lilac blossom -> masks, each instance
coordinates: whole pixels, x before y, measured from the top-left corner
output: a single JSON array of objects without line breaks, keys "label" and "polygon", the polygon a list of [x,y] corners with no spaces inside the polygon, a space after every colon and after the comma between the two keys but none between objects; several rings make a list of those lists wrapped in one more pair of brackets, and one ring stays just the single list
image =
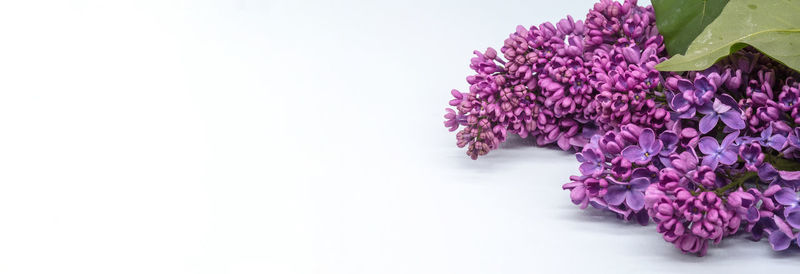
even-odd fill
[{"label": "lilac blossom", "polygon": [[446,111],[447,112],[444,116],[445,119],[447,119],[444,123],[446,127],[449,127],[449,131],[453,131],[457,130],[459,126],[466,125],[466,116],[464,115],[458,114],[453,110],[448,108]]},{"label": "lilac blossom", "polygon": [[788,144],[795,148],[796,149],[800,149],[800,127],[796,127],[790,134],[787,138]]},{"label": "lilac blossom", "polygon": [[629,161],[639,164],[645,164],[651,161],[652,158],[660,153],[663,146],[662,141],[655,138],[655,133],[650,129],[644,129],[639,137],[638,145],[632,145],[625,148],[622,152],[623,157]]},{"label": "lilac blossom", "polygon": [[786,143],[786,139],[783,135],[777,134],[773,134],[773,128],[770,124],[765,130],[761,132],[759,141],[762,146],[767,146],[772,148],[776,150],[780,150],[784,147]]},{"label": "lilac blossom", "polygon": [[740,146],[739,154],[744,161],[746,169],[750,171],[758,171],[757,167],[763,163],[765,157],[759,144],[755,142]]},{"label": "lilac blossom", "polygon": [[740,132],[736,131],[725,137],[721,143],[719,143],[712,137],[707,136],[700,139],[698,145],[699,150],[707,156],[704,156],[702,161],[703,165],[709,166],[711,169],[715,169],[719,163],[726,165],[732,165],[737,159],[738,149],[733,144],[733,142],[738,136]]},{"label": "lilac blossom", "polygon": [[582,153],[577,153],[576,156],[577,160],[582,163],[579,169],[583,175],[599,175],[603,170],[603,163],[605,162],[605,158],[603,154],[599,152],[595,149],[588,148],[584,149]]},{"label": "lilac blossom", "polygon": [[741,110],[739,107],[737,102],[729,95],[723,94],[714,100],[712,104],[707,104],[700,107],[698,111],[706,115],[700,120],[699,126],[700,132],[705,134],[715,127],[718,121],[721,120],[724,124],[733,129],[740,130],[745,127],[744,121],[741,117]]},{"label": "lilac blossom", "polygon": [[787,225],[785,221],[777,216],[773,216],[772,220],[774,224],[774,228],[769,233],[768,239],[770,244],[774,250],[778,251],[787,249],[791,244],[797,237],[797,234],[793,233],[791,228]]},{"label": "lilac blossom", "polygon": [[717,88],[709,79],[702,75],[698,75],[698,77],[692,82],[682,79],[677,82],[677,86],[680,91],[682,96],[696,106],[703,106],[710,102],[714,96]]},{"label": "lilac blossom", "polygon": [[665,157],[667,157],[675,152],[678,146],[679,136],[675,132],[669,131],[663,131],[659,136],[659,140],[663,143],[663,147],[659,155]]},{"label": "lilac blossom", "polygon": [[784,215],[786,222],[795,228],[800,228],[800,199],[797,193],[792,189],[787,188],[783,188],[775,193],[774,197],[777,202],[785,206]]},{"label": "lilac blossom", "polygon": [[637,211],[643,208],[644,204],[644,191],[650,184],[650,178],[640,177],[634,179],[629,182],[621,182],[615,181],[616,184],[608,187],[608,191],[604,197],[604,198],[609,204],[616,205],[620,205],[624,201],[626,205],[632,209]]},{"label": "lilac blossom", "polygon": [[696,107],[688,100],[680,94],[674,94],[671,92],[667,92],[667,102],[669,102],[669,107],[677,114],[676,116],[677,118],[686,119],[693,118],[696,113]]},{"label": "lilac blossom", "polygon": [[632,0],[621,2],[600,0],[582,21],[569,16],[554,24],[549,22],[529,27],[520,26],[504,40],[500,48],[475,51],[469,65],[474,73],[466,77],[469,92],[451,91],[452,98],[444,115],[444,127],[456,133],[456,145],[465,148],[468,156],[474,160],[500,147],[509,134],[531,139],[537,146],[548,146],[576,152],[580,175],[571,177],[561,188],[569,191],[570,200],[578,206],[611,212],[620,219],[645,225],[652,219],[663,239],[682,251],[702,256],[725,237],[744,229],[755,241],[765,237],[774,250],[785,250],[794,243],[800,245],[800,195],[800,105],[800,75],[750,47],[737,51],[703,71],[661,72],[653,67],[667,58],[663,37],[658,32],[652,7],[640,7]]}]

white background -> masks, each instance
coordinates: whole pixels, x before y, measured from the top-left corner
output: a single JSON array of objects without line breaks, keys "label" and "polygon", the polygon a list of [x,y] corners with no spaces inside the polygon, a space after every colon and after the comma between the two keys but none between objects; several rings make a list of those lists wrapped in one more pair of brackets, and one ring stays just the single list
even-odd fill
[{"label": "white background", "polygon": [[622,223],[609,214],[574,207],[561,186],[578,168],[571,154],[532,146],[523,140],[515,140],[475,162],[455,146],[455,136],[441,126],[450,88],[465,89],[472,49],[498,48],[517,24],[537,24],[569,14],[582,19],[594,1],[213,1],[1,1],[0,17],[0,273],[636,273],[763,273],[771,268],[784,274],[800,268],[797,249],[775,254],[766,242],[753,243],[741,237],[727,239],[704,258],[684,255],[660,238],[654,228]]}]

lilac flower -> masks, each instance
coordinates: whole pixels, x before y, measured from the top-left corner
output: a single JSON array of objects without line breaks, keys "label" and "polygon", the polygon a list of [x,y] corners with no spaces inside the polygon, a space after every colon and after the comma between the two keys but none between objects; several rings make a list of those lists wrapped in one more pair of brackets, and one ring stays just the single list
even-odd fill
[{"label": "lilac flower", "polygon": [[681,143],[681,145],[685,147],[694,147],[698,141],[700,137],[700,135],[698,131],[692,128],[685,128],[680,131]]},{"label": "lilac flower", "polygon": [[612,175],[618,178],[626,178],[631,175],[632,171],[632,163],[621,156],[617,156],[617,157],[611,160],[611,166],[610,170]]},{"label": "lilac flower", "polygon": [[663,147],[659,155],[665,157],[667,157],[676,151],[679,140],[679,136],[675,132],[671,131],[663,131],[659,136],[659,140],[663,143]]},{"label": "lilac flower", "polygon": [[793,87],[789,85],[784,85],[782,93],[779,96],[779,107],[784,111],[790,111],[791,109],[796,107],[798,103],[798,99],[800,98],[800,91],[797,87]]},{"label": "lilac flower", "polygon": [[716,91],[717,87],[703,75],[698,74],[693,83],[687,80],[682,79],[677,82],[677,86],[684,98],[697,106],[702,106],[711,101]]},{"label": "lilac flower", "polygon": [[714,138],[707,136],[700,139],[697,147],[706,155],[702,161],[703,165],[709,166],[711,169],[715,169],[719,163],[726,165],[730,165],[737,161],[737,147],[732,146],[733,142],[739,135],[739,131],[735,131],[724,138],[721,144],[717,142]]},{"label": "lilac flower", "polygon": [[[795,231],[800,230],[800,198],[795,190],[800,186],[800,173],[790,166],[800,160],[800,127],[792,129],[800,123],[800,82],[793,80],[799,75],[751,48],[745,48],[705,70],[667,73],[655,70],[654,66],[667,58],[663,38],[658,32],[652,7],[636,7],[636,0],[600,0],[582,22],[569,16],[555,24],[547,23],[527,28],[521,26],[505,40],[500,50],[476,51],[469,65],[474,74],[467,77],[469,92],[451,91],[450,109],[446,109],[444,126],[456,132],[457,146],[466,148],[468,156],[474,159],[498,148],[508,134],[533,139],[537,145],[557,145],[564,150],[576,149],[580,174],[561,187],[570,191],[570,200],[582,208],[592,207],[613,212],[621,219],[645,224],[652,219],[665,240],[684,252],[704,255],[709,246],[744,228],[756,238],[767,237],[774,250],[783,250],[800,241]],[[760,180],[750,180],[755,170]]]},{"label": "lilac flower", "polygon": [[451,92],[452,96],[455,98],[449,101],[449,105],[454,106],[459,106],[463,100],[464,98],[464,94],[455,89],[451,90]]},{"label": "lilac flower", "polygon": [[788,143],[788,144],[797,149],[800,149],[800,127],[796,127],[789,135],[787,139]]},{"label": "lilac flower", "polygon": [[715,170],[710,167],[705,165],[698,167],[696,171],[688,174],[686,174],[691,176],[692,181],[707,188],[715,188],[719,186]]},{"label": "lilac flower", "polygon": [[633,170],[631,174],[631,179],[640,178],[645,178],[651,183],[658,181],[658,169],[651,165],[647,167],[640,167]]},{"label": "lilac flower", "polygon": [[606,179],[602,178],[592,178],[594,177],[583,175],[585,176],[571,176],[570,178],[571,182],[563,185],[562,188],[566,190],[570,190],[570,197],[573,203],[580,206],[581,208],[585,208],[590,204],[590,200],[599,200],[599,197],[605,195],[607,191],[608,183]]},{"label": "lilac flower", "polygon": [[786,222],[790,224],[793,228],[800,228],[800,199],[797,193],[792,189],[787,188],[783,188],[775,193],[774,197],[777,202],[785,206],[784,213],[784,217],[786,218]]},{"label": "lilac flower", "polygon": [[740,187],[737,191],[733,192],[728,195],[727,204],[732,208],[740,215],[744,217],[748,222],[754,222],[758,221],[759,217],[759,212],[756,206],[757,204],[757,197],[751,193],[743,191]]},{"label": "lilac flower", "polygon": [[676,154],[670,155],[670,163],[672,167],[684,175],[697,168],[699,163],[698,158],[693,149],[689,151],[684,151],[679,154],[675,155]]},{"label": "lilac flower", "polygon": [[693,222],[691,229],[692,233],[706,239],[712,239],[716,241],[722,238],[723,230],[723,218],[726,213],[722,205],[722,200],[713,192],[702,192],[696,197],[689,195],[684,197],[678,196],[679,204],[682,204],[679,209],[686,220]]},{"label": "lilac flower", "polygon": [[638,145],[632,145],[625,148],[622,152],[624,158],[632,162],[639,164],[645,164],[651,161],[652,158],[660,153],[663,145],[661,140],[656,140],[655,135],[652,129],[647,128],[643,130],[639,137],[639,141]]},{"label": "lilac flower", "polygon": [[761,150],[761,146],[757,143],[747,143],[749,144],[742,145],[739,150],[739,154],[745,162],[745,166],[747,170],[753,171],[757,171],[757,167],[763,163],[765,157]]},{"label": "lilac flower", "polygon": [[598,175],[602,173],[605,168],[601,164],[605,162],[605,156],[600,152],[594,149],[584,149],[582,153],[577,153],[576,157],[581,164],[579,169],[583,175]]},{"label": "lilac flower", "polygon": [[706,115],[700,120],[699,126],[700,132],[704,134],[708,132],[715,127],[718,121],[721,120],[729,127],[733,129],[740,130],[745,127],[745,123],[741,116],[741,110],[739,107],[737,102],[730,96],[725,93],[714,100],[713,104],[708,104],[700,107],[698,111]]},{"label": "lilac flower", "polygon": [[800,182],[800,171],[779,171],[774,168],[771,164],[767,163],[762,163],[758,168],[758,175],[761,180],[771,185],[777,185],[787,187],[796,187]]},{"label": "lilac flower", "polygon": [[786,143],[786,139],[783,135],[777,134],[773,134],[773,128],[770,124],[765,130],[761,132],[759,142],[761,145],[770,147],[776,150],[780,150],[784,147]]},{"label": "lilac flower", "polygon": [[782,219],[777,216],[773,216],[772,220],[777,228],[769,232],[769,242],[773,249],[777,251],[784,250],[788,248],[793,240],[795,240],[796,236],[792,231],[790,227]]},{"label": "lilac flower", "polygon": [[683,187],[687,186],[685,177],[680,172],[673,168],[663,168],[660,173],[658,180],[654,184],[659,190],[664,191],[673,191],[679,187]]},{"label": "lilac flower", "polygon": [[689,119],[695,116],[696,112],[696,108],[689,100],[685,99],[682,95],[678,94],[674,94],[671,92],[667,92],[666,98],[670,108],[678,115],[674,116],[681,119]]},{"label": "lilac flower", "polygon": [[603,151],[610,154],[618,154],[621,152],[623,144],[617,141],[617,135],[614,131],[609,131],[604,134],[602,138],[598,142],[598,147]]},{"label": "lilac flower", "polygon": [[445,126],[448,127],[450,132],[457,130],[460,125],[466,125],[466,117],[467,116],[458,114],[453,110],[448,108],[446,111],[447,112],[444,116],[445,119],[447,119],[444,123]]},{"label": "lilac flower", "polygon": [[641,210],[644,206],[644,192],[650,184],[650,179],[645,177],[640,177],[634,179],[629,182],[620,182],[612,180],[617,184],[608,187],[608,191],[604,197],[607,202],[612,205],[619,205],[625,202],[628,207],[636,211]]}]

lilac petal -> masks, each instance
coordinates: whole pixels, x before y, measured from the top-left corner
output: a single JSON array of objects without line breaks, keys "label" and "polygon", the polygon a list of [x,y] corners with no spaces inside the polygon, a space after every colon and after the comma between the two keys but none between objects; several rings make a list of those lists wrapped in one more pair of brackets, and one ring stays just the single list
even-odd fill
[{"label": "lilac petal", "polygon": [[455,98],[457,99],[461,99],[463,98],[463,94],[457,90],[456,89],[452,89],[451,91],[451,95]]},{"label": "lilac petal", "polygon": [[582,175],[589,175],[601,172],[603,170],[602,167],[595,163],[585,162],[580,165],[579,169]]},{"label": "lilac petal", "polygon": [[633,145],[631,145],[622,150],[622,156],[627,160],[632,162],[641,161],[644,157],[644,152],[641,147]]},{"label": "lilac petal", "polygon": [[691,107],[684,113],[680,115],[679,114],[679,118],[684,119],[690,119],[696,116],[696,109],[693,107]]},{"label": "lilac petal", "polygon": [[604,198],[608,204],[616,205],[620,205],[625,199],[625,198],[627,191],[626,187],[622,185],[614,185],[609,187],[608,187],[607,191],[604,197]]},{"label": "lilac petal", "polygon": [[768,138],[773,135],[772,134],[773,129],[771,123],[767,128],[762,131],[761,136],[763,138]]},{"label": "lilac petal", "polygon": [[644,206],[644,193],[639,191],[628,191],[626,195],[626,204],[632,209],[637,211],[642,209]]},{"label": "lilac petal", "polygon": [[786,142],[786,138],[782,135],[775,135],[769,139],[768,144],[771,147],[777,150],[780,150],[785,146]]},{"label": "lilac petal", "polygon": [[670,146],[676,144],[679,140],[679,136],[675,133],[671,131],[663,131],[659,136],[659,140],[661,140],[665,146],[669,147]]},{"label": "lilac petal", "polygon": [[649,147],[648,151],[650,155],[648,156],[651,157],[652,157],[657,154],[661,151],[663,147],[663,143],[659,140],[657,140],[654,144]]},{"label": "lilac petal", "polygon": [[800,135],[798,135],[798,131],[800,128],[796,128],[789,136],[787,139],[788,142],[791,146],[796,148],[800,148]]},{"label": "lilac petal", "polygon": [[735,99],[729,95],[725,94],[723,94],[718,97],[721,103],[731,107],[733,109],[741,113],[741,109]]},{"label": "lilac petal", "polygon": [[694,85],[689,81],[685,79],[682,79],[677,82],[677,86],[678,88],[681,92],[692,91],[694,90]]},{"label": "lilac petal", "polygon": [[710,156],[705,156],[703,159],[702,164],[708,166],[712,169],[716,169],[719,163],[719,157],[716,156],[718,155],[708,155]]},{"label": "lilac petal", "polygon": [[713,102],[712,107],[713,111],[717,113],[724,113],[729,111],[733,108],[732,107],[724,104],[718,99],[717,99]]},{"label": "lilac petal", "polygon": [[710,131],[717,125],[719,118],[718,114],[714,113],[713,113],[705,115],[703,118],[702,117],[699,123],[699,128],[700,132],[704,134],[709,132]]},{"label": "lilac petal", "polygon": [[720,148],[728,148],[738,137],[740,132],[739,131],[735,131],[730,133],[725,137],[720,145]]},{"label": "lilac petal", "polygon": [[635,50],[630,47],[622,48],[622,52],[624,57],[628,63],[634,64],[639,62],[640,56],[638,50]]},{"label": "lilac petal", "polygon": [[707,78],[701,76],[700,78],[695,79],[694,84],[694,85],[698,90],[704,92],[714,90],[715,88],[708,80]]},{"label": "lilac petal", "polygon": [[712,137],[708,136],[704,136],[706,137],[701,138],[698,143],[698,147],[700,151],[707,155],[718,153],[717,152],[719,148],[719,145],[716,140]]},{"label": "lilac petal", "polygon": [[708,115],[716,113],[713,108],[713,105],[711,104],[705,104],[697,107],[697,112],[699,112],[703,114]]},{"label": "lilac petal", "polygon": [[[669,105],[675,112],[679,113],[678,118],[685,119],[692,118],[696,115],[696,110],[691,104],[688,100],[681,95],[673,95],[672,98],[668,98]],[[667,93],[670,94],[672,93]]]},{"label": "lilac petal", "polygon": [[747,220],[752,223],[753,222],[757,222],[760,217],[759,211],[755,207],[751,207],[749,208],[748,209],[746,215],[745,215]]},{"label": "lilac petal", "polygon": [[665,131],[659,135],[659,139],[662,143],[664,147],[659,153],[662,156],[667,157],[675,151],[677,147],[679,140],[679,136],[675,133],[671,131]]},{"label": "lilac petal", "polygon": [[659,159],[662,164],[666,168],[672,168],[673,166],[670,159],[667,157],[659,157]]},{"label": "lilac petal", "polygon": [[595,150],[589,149],[583,153],[584,155],[584,159],[594,163],[597,163],[601,161],[601,154],[597,153]]},{"label": "lilac petal", "polygon": [[563,150],[568,150],[571,146],[569,143],[570,138],[565,135],[562,135],[557,141],[558,146]]},{"label": "lilac petal", "polygon": [[779,176],[784,180],[789,181],[799,181],[800,179],[800,171],[778,171]]},{"label": "lilac petal", "polygon": [[[758,175],[761,180],[765,182],[770,183],[774,182],[779,177],[779,173],[772,165],[768,163],[764,163],[758,167]],[[767,195],[766,193],[763,195]]]},{"label": "lilac petal", "polygon": [[786,211],[785,214],[786,220],[788,224],[795,228],[800,228],[800,209],[796,209],[794,210]]},{"label": "lilac petal", "polygon": [[582,203],[586,197],[586,194],[585,187],[581,185],[579,185],[572,189],[570,193],[570,197],[573,203],[577,205]]},{"label": "lilac petal", "polygon": [[652,148],[653,145],[655,141],[655,134],[652,129],[648,128],[644,130],[640,133],[639,139],[639,143],[640,147],[647,149],[648,148]]},{"label": "lilac petal", "polygon": [[781,190],[777,191],[774,195],[775,200],[780,203],[780,204],[789,206],[798,204],[798,198],[796,192],[788,188],[782,188]]},{"label": "lilac petal", "polygon": [[744,129],[746,125],[739,112],[733,111],[730,111],[720,114],[720,117],[723,123],[729,127],[737,130]]},{"label": "lilac petal", "polygon": [[738,158],[738,154],[735,151],[731,150],[724,150],[719,156],[719,162],[726,165],[731,165],[736,162]]},{"label": "lilac petal", "polygon": [[[634,169],[632,173],[631,174],[631,178],[635,179],[640,177],[644,177],[649,178],[653,173],[653,172],[644,167],[641,167]],[[633,184],[633,180],[629,183]]]},{"label": "lilac petal", "polygon": [[633,192],[640,191],[644,191],[651,183],[650,178],[646,177],[639,177],[630,181],[631,189],[636,190]]},{"label": "lilac petal", "polygon": [[780,231],[792,238],[795,238],[791,227],[786,223],[784,219],[776,215],[773,215],[772,220],[775,224],[775,227]]},{"label": "lilac petal", "polygon": [[587,161],[585,157],[584,157],[582,153],[577,153],[575,154],[577,161],[582,163]]},{"label": "lilac petal", "polygon": [[787,235],[784,233],[780,231],[773,231],[769,236],[769,240],[770,244],[774,250],[778,251],[787,249],[788,248],[790,244],[792,239]]}]

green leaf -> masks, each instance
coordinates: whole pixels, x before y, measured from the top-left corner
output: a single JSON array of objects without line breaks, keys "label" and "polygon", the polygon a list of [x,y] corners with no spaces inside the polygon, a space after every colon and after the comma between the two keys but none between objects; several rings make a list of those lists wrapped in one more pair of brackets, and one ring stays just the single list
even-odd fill
[{"label": "green leaf", "polygon": [[731,0],[723,9],[719,16],[701,32],[689,46],[685,55],[675,55],[655,67],[661,71],[678,71],[701,70],[708,68],[721,58],[750,45],[767,55],[793,69],[800,71],[800,1],[784,0],[771,0],[767,1],[751,0]]},{"label": "green leaf", "polygon": [[655,12],[657,26],[660,33],[664,38],[667,51],[670,55],[685,54],[689,45],[722,11],[728,0],[653,0],[652,2]]}]

